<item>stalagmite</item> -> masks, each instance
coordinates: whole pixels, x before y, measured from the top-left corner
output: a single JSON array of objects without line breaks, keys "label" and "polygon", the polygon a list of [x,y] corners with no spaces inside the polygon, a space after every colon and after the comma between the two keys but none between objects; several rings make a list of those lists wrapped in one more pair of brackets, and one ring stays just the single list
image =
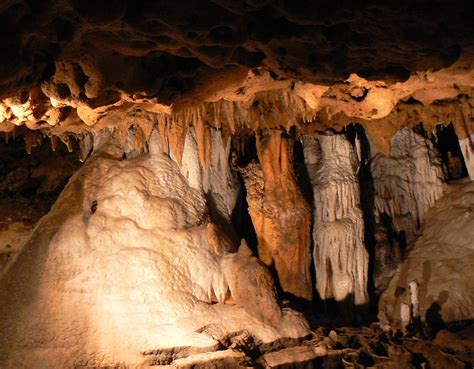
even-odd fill
[{"label": "stalagmite", "polygon": [[293,140],[281,131],[274,131],[257,137],[257,149],[260,166],[253,162],[242,170],[248,194],[249,212],[257,235],[259,258],[268,266],[274,265],[283,291],[310,301],[312,297],[312,286],[310,272],[310,232],[311,216],[309,207],[297,186],[293,164]]},{"label": "stalagmite", "polygon": [[431,329],[438,329],[444,325],[468,322],[474,320],[474,290],[472,286],[472,269],[474,261],[474,181],[463,180],[449,185],[445,193],[426,214],[422,233],[403,262],[397,269],[387,288],[380,297],[378,317],[381,323],[396,329],[403,327],[404,318],[401,314],[400,308],[401,304],[408,304],[412,306],[413,317],[418,318]]},{"label": "stalagmite", "polygon": [[471,180],[474,180],[474,134],[459,140],[460,149],[461,149],[468,174]]},{"label": "stalagmite", "polygon": [[[164,154],[157,134],[153,133],[148,146],[150,151],[129,159],[124,158],[120,140],[110,134],[98,135],[94,141],[94,152],[83,167],[73,176],[48,215],[39,222],[18,258],[0,282],[0,368],[149,367],[154,359],[169,363],[176,357],[220,349],[219,338],[205,333],[214,327],[234,336],[244,331],[261,345],[309,334],[307,324],[300,314],[279,307],[272,279],[265,267],[242,244],[237,254],[217,225],[210,223],[207,204],[203,191],[191,187],[176,163]],[[237,304],[223,304],[229,296],[229,288]]]},{"label": "stalagmite", "polygon": [[375,146],[371,147],[373,154],[371,165],[375,191],[375,211],[376,221],[380,222],[383,214],[389,215],[394,231],[403,235],[408,247],[412,244],[426,212],[443,193],[444,189],[444,175],[441,160],[436,149],[430,141],[412,130],[406,128],[397,132],[391,141],[391,157],[386,157],[382,154],[377,152]]},{"label": "stalagmite", "polygon": [[414,319],[418,318],[420,314],[419,309],[419,290],[418,283],[414,280],[409,283],[410,297],[410,299],[412,315],[413,319]]},{"label": "stalagmite", "polygon": [[313,188],[315,209],[313,233],[314,245],[314,258],[316,273],[316,288],[322,300],[334,299],[338,302],[345,302],[349,305],[364,305],[368,303],[367,285],[368,275],[368,255],[364,243],[364,226],[360,204],[359,185],[356,173],[356,154],[351,144],[344,135],[327,133],[307,135],[303,137],[303,143],[305,162]]}]

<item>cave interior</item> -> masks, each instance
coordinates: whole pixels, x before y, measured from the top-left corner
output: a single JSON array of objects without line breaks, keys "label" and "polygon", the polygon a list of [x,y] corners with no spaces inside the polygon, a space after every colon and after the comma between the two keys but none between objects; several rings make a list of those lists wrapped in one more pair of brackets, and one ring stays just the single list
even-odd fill
[{"label": "cave interior", "polygon": [[474,2],[468,0],[374,1],[250,0],[162,0],[4,0],[0,5],[0,296],[0,368],[386,368],[472,368],[474,360]]}]

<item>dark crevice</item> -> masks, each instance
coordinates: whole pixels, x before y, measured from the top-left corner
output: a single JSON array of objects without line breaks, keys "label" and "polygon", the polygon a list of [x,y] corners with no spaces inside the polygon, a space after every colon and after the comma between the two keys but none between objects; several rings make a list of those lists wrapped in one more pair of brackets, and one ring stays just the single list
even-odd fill
[{"label": "dark crevice", "polygon": [[[247,190],[241,173],[237,170],[236,172],[241,190],[235,207],[231,216],[231,220],[233,227],[240,238],[246,240],[248,245],[254,254],[254,255],[258,255],[258,244],[257,237],[249,211],[249,206],[247,200]],[[253,161],[258,161],[255,136],[248,136],[238,137],[232,136],[232,144],[235,160],[233,164],[240,168],[244,167]]]},{"label": "dark crevice", "polygon": [[436,126],[436,136],[434,142],[439,151],[448,175],[448,180],[457,180],[466,177],[468,174],[463,155],[459,144],[459,140],[452,123],[447,126],[439,125]]}]

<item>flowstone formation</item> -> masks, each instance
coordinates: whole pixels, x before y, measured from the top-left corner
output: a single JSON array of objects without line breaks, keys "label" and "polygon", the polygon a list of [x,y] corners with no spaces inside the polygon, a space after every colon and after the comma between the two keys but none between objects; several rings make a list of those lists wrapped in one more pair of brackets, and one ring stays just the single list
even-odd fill
[{"label": "flowstone formation", "polygon": [[[92,156],[70,181],[49,214],[39,222],[16,262],[1,280],[0,362],[3,367],[33,367],[37,368],[120,365],[135,366],[147,363],[169,363],[179,357],[201,352],[215,351],[220,345],[219,340],[245,333],[263,347],[277,340],[300,338],[309,333],[305,319],[289,309],[281,310],[277,302],[272,279],[268,272],[243,244],[239,248],[210,220],[203,192],[193,188],[181,174],[178,165],[162,152],[157,134],[153,134],[149,146],[149,153],[122,160],[124,152],[113,140],[98,139]],[[221,332],[221,336],[212,336],[214,331]]]}]

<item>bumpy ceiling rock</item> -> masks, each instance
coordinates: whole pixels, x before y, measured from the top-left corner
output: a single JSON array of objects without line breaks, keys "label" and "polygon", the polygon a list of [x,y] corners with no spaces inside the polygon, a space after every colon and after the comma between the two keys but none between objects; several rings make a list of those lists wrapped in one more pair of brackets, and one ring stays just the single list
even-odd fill
[{"label": "bumpy ceiling rock", "polygon": [[[157,97],[164,103],[169,103],[211,82],[222,84],[245,75],[248,69],[261,66],[283,77],[315,83],[329,84],[346,79],[353,72],[366,79],[405,80],[411,72],[446,67],[456,60],[464,48],[471,46],[474,40],[473,1],[402,1],[392,2],[368,1],[252,0],[177,1],[75,0],[5,0],[0,6],[1,19],[0,92],[3,97],[15,96],[21,89],[47,79],[53,75],[58,61],[69,60],[68,72],[80,75],[85,86],[85,95],[93,106],[118,99],[118,91]],[[68,95],[69,91],[63,86],[57,94]]]},{"label": "bumpy ceiling rock", "polygon": [[224,135],[265,129],[299,127],[301,134],[331,128],[338,130],[351,123],[361,123],[381,151],[389,153],[390,139],[399,128],[424,123],[429,133],[436,124],[454,122],[459,138],[465,138],[473,131],[474,83],[474,3],[470,1],[406,1],[390,2],[368,1],[242,0],[129,1],[123,0],[5,0],[0,5],[0,132],[10,132],[20,125],[62,139],[108,128],[127,130],[130,125],[138,125],[146,134],[151,123],[165,126],[171,141],[181,142],[189,125],[199,126],[198,132],[213,127],[222,129]]}]

